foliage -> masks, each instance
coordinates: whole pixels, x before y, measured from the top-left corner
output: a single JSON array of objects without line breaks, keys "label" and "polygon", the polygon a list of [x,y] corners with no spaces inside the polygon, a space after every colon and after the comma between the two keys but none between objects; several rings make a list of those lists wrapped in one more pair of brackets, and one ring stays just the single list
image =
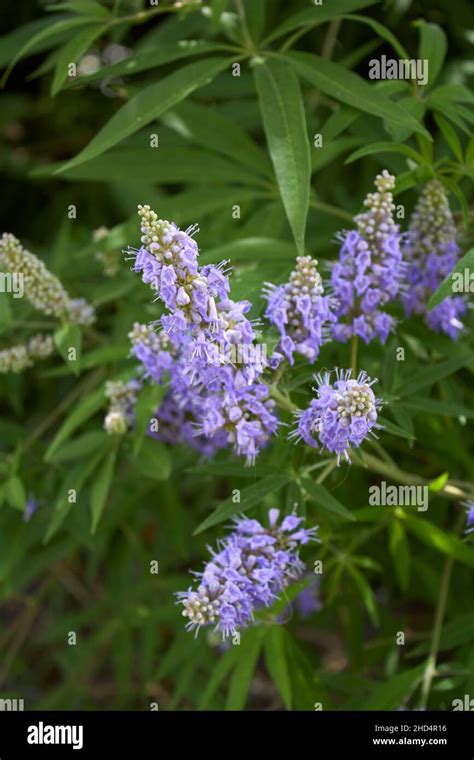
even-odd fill
[{"label": "foliage", "polygon": [[[25,698],[27,709],[150,709],[285,709],[394,709],[402,705],[449,709],[453,700],[474,689],[472,594],[474,554],[464,528],[463,501],[474,494],[472,443],[474,348],[470,329],[457,342],[430,331],[417,316],[405,321],[399,305],[393,311],[400,323],[387,343],[359,347],[359,364],[380,383],[376,391],[386,402],[380,439],[354,452],[353,465],[340,465],[305,446],[289,444],[284,428],[250,469],[225,450],[208,462],[186,447],[170,447],[145,437],[147,420],[161,400],[159,388],[140,393],[133,435],[109,437],[103,429],[105,381],[132,378],[135,368],[127,336],[134,323],[155,320],[162,310],[123,259],[122,248],[140,244],[136,205],[144,202],[183,227],[198,222],[201,264],[232,260],[232,297],[252,300],[254,319],[263,313],[262,283],[285,283],[299,253],[312,253],[325,273],[337,256],[336,231],[349,227],[377,173],[386,167],[397,179],[395,198],[410,216],[425,181],[437,177],[445,186],[460,230],[461,271],[472,262],[473,95],[469,87],[473,10],[467,1],[425,3],[409,0],[327,0],[320,6],[301,0],[163,0],[157,5],[140,0],[69,0],[61,2],[22,3],[0,11],[11,28],[0,40],[0,63],[4,68],[0,138],[0,158],[6,179],[1,223],[46,263],[71,294],[93,303],[98,318],[90,327],[41,319],[28,304],[0,293],[1,348],[20,342],[39,330],[54,330],[58,353],[22,374],[0,374],[0,510],[1,694]],[[186,633],[174,593],[189,586],[189,570],[201,570],[208,544],[213,544],[237,511],[262,520],[272,506],[290,512],[296,502],[308,525],[319,524],[321,544],[306,546],[302,555],[309,568],[322,560],[321,609],[304,619],[287,605],[302,587],[297,584],[242,635],[241,645],[226,648],[204,629],[196,639]],[[350,346],[332,341],[324,346],[314,368],[302,359],[280,379],[279,392],[302,409],[310,403],[313,371],[351,365]],[[429,59],[430,77],[427,86],[404,80],[369,81],[368,59],[379,56]],[[429,509],[369,506],[369,488],[383,479],[392,484],[429,486]],[[265,323],[263,339],[274,345],[277,335]],[[442,285],[430,307],[447,297],[449,286]],[[70,345],[77,347],[76,361],[67,358]],[[292,415],[283,409],[282,420],[292,425]]]}]

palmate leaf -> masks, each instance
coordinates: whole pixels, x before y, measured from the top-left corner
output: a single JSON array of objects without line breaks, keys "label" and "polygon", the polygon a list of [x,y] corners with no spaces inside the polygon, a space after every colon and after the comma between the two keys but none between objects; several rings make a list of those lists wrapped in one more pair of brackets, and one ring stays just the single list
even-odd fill
[{"label": "palmate leaf", "polygon": [[284,58],[289,61],[297,74],[329,96],[355,108],[377,116],[385,120],[393,127],[402,128],[422,134],[431,141],[431,136],[417,120],[397,103],[384,96],[359,76],[340,65],[317,55],[303,52],[288,53]]},{"label": "palmate leaf", "polygon": [[284,207],[300,254],[304,252],[305,229],[309,205],[311,166],[310,152],[303,101],[297,77],[284,61],[270,59],[255,64],[254,69],[255,80],[268,144]]},{"label": "palmate leaf", "polygon": [[157,82],[144,88],[120,109],[79,154],[57,171],[60,173],[79,165],[101,154],[140,129],[186,97],[196,89],[204,85],[227,66],[229,62],[227,58],[217,57],[193,63],[183,67]]}]

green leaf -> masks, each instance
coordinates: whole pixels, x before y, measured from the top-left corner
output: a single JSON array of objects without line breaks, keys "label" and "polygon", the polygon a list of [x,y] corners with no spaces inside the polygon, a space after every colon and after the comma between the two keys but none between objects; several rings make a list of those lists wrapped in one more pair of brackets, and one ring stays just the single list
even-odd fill
[{"label": "green leaf", "polygon": [[400,379],[396,389],[397,395],[404,397],[412,395],[423,388],[432,385],[443,378],[452,374],[458,370],[474,361],[474,352],[466,353],[463,352],[460,356],[456,356],[443,362],[441,362],[431,367],[424,367],[422,372],[419,369],[410,377],[405,380]]},{"label": "green leaf", "polygon": [[208,679],[200,700],[198,704],[198,710],[206,710],[216,691],[232,669],[237,664],[239,657],[239,646],[231,646],[229,650],[218,660],[216,665],[210,675]]},{"label": "green leaf", "polygon": [[72,434],[79,426],[97,412],[103,406],[104,400],[104,389],[100,388],[94,392],[87,395],[71,413],[64,422],[60,428],[46,452],[45,457],[45,461],[51,461],[54,454],[59,448]]},{"label": "green leaf", "polygon": [[354,580],[357,588],[361,596],[370,618],[374,625],[379,626],[379,615],[374,594],[369,584],[362,573],[353,566],[355,565],[349,565],[348,568],[350,574]]},{"label": "green leaf", "polygon": [[96,430],[87,432],[75,439],[58,448],[50,459],[51,462],[69,462],[86,456],[97,449],[102,448],[108,440],[107,433],[103,430]]},{"label": "green leaf", "polygon": [[198,526],[193,535],[200,533],[210,527],[220,523],[232,516],[236,514],[245,512],[260,502],[270,493],[280,490],[290,481],[292,476],[288,471],[282,473],[269,476],[241,490],[240,495],[240,501],[235,503],[233,495],[224,501]]},{"label": "green leaf", "polygon": [[474,553],[470,547],[465,544],[456,536],[450,533],[447,533],[428,520],[404,514],[401,518],[409,531],[414,534],[417,538],[428,546],[448,556],[452,557],[458,561],[470,567],[474,567]]},{"label": "green leaf", "polygon": [[359,145],[365,141],[364,138],[356,137],[343,137],[338,140],[334,140],[331,142],[327,142],[323,134],[323,148],[312,148],[312,172],[319,170],[335,160],[341,154]]},{"label": "green leaf", "polygon": [[243,632],[241,644],[239,645],[240,651],[239,661],[235,668],[231,679],[229,691],[226,703],[226,710],[243,710],[245,707],[254,672],[261,649],[264,631],[261,627],[256,629],[247,629]]},{"label": "green leaf", "polygon": [[231,119],[208,107],[188,101],[183,103],[162,117],[163,122],[194,145],[198,144],[229,157],[239,165],[243,164],[248,167],[254,172],[258,171],[268,176],[272,177],[271,167],[267,157],[260,147]]},{"label": "green leaf", "polygon": [[474,418],[474,409],[465,407],[461,405],[452,402],[441,400],[414,396],[406,398],[399,404],[403,407],[410,410],[432,414],[453,417],[464,417],[470,419]]},{"label": "green leaf", "polygon": [[265,636],[264,643],[264,651],[266,667],[280,694],[287,710],[291,710],[292,706],[292,699],[291,682],[288,664],[286,654],[285,642],[288,635],[280,624],[275,624],[269,628]]},{"label": "green leaf", "polygon": [[388,42],[401,59],[410,59],[410,56],[404,47],[397,39],[387,27],[368,16],[363,16],[355,14],[350,14],[343,17],[346,20],[358,21],[367,25],[381,38]]},{"label": "green leaf", "polygon": [[[453,649],[457,647],[474,641],[474,613],[467,613],[458,616],[453,620],[445,624],[442,631],[439,644],[438,651],[444,651]],[[410,657],[417,657],[429,651],[431,643],[429,640],[421,643],[410,652]]]},{"label": "green leaf", "polygon": [[168,450],[164,444],[158,441],[149,438],[145,438],[138,452],[132,461],[137,471],[147,478],[155,480],[167,480],[171,472],[171,459]]},{"label": "green leaf", "polygon": [[65,45],[61,49],[58,56],[51,86],[51,95],[54,96],[58,93],[68,76],[68,67],[72,64],[77,64],[82,55],[86,52],[97,37],[99,37],[104,29],[104,25],[99,25],[95,26],[90,26],[80,31]]},{"label": "green leaf", "polygon": [[428,82],[427,87],[432,87],[442,69],[447,50],[447,40],[446,35],[442,28],[437,24],[425,22],[424,20],[420,20],[414,23],[414,26],[418,28],[420,33],[420,41],[418,55],[420,59],[428,61]]},{"label": "green leaf", "polygon": [[13,508],[23,512],[26,504],[26,494],[25,489],[21,480],[18,476],[12,476],[4,484],[3,491],[3,495],[6,500]]},{"label": "green leaf", "polygon": [[303,102],[298,80],[286,63],[279,60],[271,59],[254,64],[254,74],[266,136],[284,207],[300,254],[304,253],[305,228],[309,206],[311,163],[309,144]]},{"label": "green leaf", "polygon": [[[196,182],[201,184],[205,178],[208,183],[219,183],[227,185],[231,182],[240,182],[252,187],[254,191],[262,187],[262,180],[259,175],[242,166],[238,166],[226,158],[200,149],[190,148],[167,148],[151,149],[147,143],[146,147],[130,149],[119,147],[106,154],[69,169],[66,164],[61,164],[34,172],[34,176],[48,176],[60,172],[67,180],[128,181],[131,175],[139,177],[141,181],[149,181],[153,183],[175,185],[181,182]],[[165,203],[171,204],[173,200],[172,196],[164,199]],[[241,189],[234,186],[234,192],[238,193]],[[201,186],[201,195],[205,195]],[[206,190],[210,187],[207,183]]]},{"label": "green leaf", "polygon": [[431,136],[419,122],[409,113],[395,102],[384,96],[359,76],[340,65],[315,54],[298,52],[288,54],[286,58],[298,74],[324,93],[355,108],[375,115],[385,120],[393,127],[404,128],[423,134],[431,141]]},{"label": "green leaf", "polygon": [[405,530],[400,520],[392,520],[389,525],[389,546],[399,584],[402,591],[406,591],[409,585],[411,556]]},{"label": "green leaf", "polygon": [[354,515],[326,489],[325,486],[305,476],[301,481],[301,485],[318,507],[332,515],[334,515],[351,521],[355,520]]},{"label": "green leaf", "polygon": [[243,261],[260,261],[285,260],[291,263],[294,258],[294,245],[284,241],[270,238],[258,237],[246,238],[236,240],[211,249],[200,256],[200,264],[216,263],[222,260],[230,259],[232,262]]},{"label": "green leaf", "polygon": [[77,324],[65,324],[54,333],[54,340],[56,347],[68,366],[72,367],[76,375],[79,371],[80,367],[82,334],[80,328]]},{"label": "green leaf", "polygon": [[115,447],[107,456],[95,475],[91,491],[91,515],[92,519],[91,526],[91,533],[95,534],[97,526],[105,506],[113,478],[117,453],[117,449]]},{"label": "green leaf", "polygon": [[416,151],[408,146],[400,143],[380,142],[376,142],[359,149],[350,155],[345,162],[347,164],[366,156],[378,153],[400,153],[413,160],[419,163],[426,163],[423,157]]},{"label": "green leaf", "polygon": [[384,431],[403,438],[410,440],[414,440],[415,438],[413,432],[404,430],[404,429],[388,420],[378,415],[378,421],[383,427]]},{"label": "green leaf", "polygon": [[110,12],[105,7],[95,0],[67,0],[64,2],[57,3],[50,7],[47,7],[46,10],[55,11],[61,10],[70,11],[82,15],[95,16],[103,18],[107,18],[110,17]]},{"label": "green leaf", "polygon": [[392,675],[375,687],[370,696],[359,703],[359,710],[394,710],[402,704],[405,699],[409,697],[422,678],[424,670],[424,664],[413,669],[407,670],[394,676]]},{"label": "green leaf", "polygon": [[449,472],[445,472],[436,478],[430,481],[428,487],[430,491],[436,493],[443,490],[444,486],[445,486],[449,479]]},{"label": "green leaf", "polygon": [[268,43],[287,33],[303,27],[305,32],[321,24],[348,13],[376,4],[380,0],[338,0],[337,4],[334,0],[333,2],[311,7],[300,11],[287,19],[283,22],[265,39],[264,44]]},{"label": "green leaf", "polygon": [[456,132],[446,119],[438,112],[434,112],[434,118],[447,143],[458,160],[462,165],[463,161],[463,152],[462,147]]},{"label": "green leaf", "polygon": [[2,79],[2,84],[4,85],[10,73],[18,61],[28,53],[37,48],[40,43],[44,43],[62,33],[67,32],[73,29],[97,23],[97,19],[83,16],[78,17],[76,16],[57,21],[54,23],[49,23],[46,27],[41,29],[31,37],[29,37],[25,44],[18,50],[8,66]]},{"label": "green leaf", "polygon": [[60,173],[79,165],[101,154],[146,125],[183,99],[196,89],[203,86],[228,65],[228,59],[216,57],[185,66],[157,82],[144,88],[120,109],[81,152],[81,153],[60,169]]},{"label": "green leaf", "polygon": [[[472,248],[459,260],[452,271],[443,281],[437,290],[433,293],[428,302],[428,310],[430,311],[447,298],[457,294],[453,290],[453,276],[460,274],[455,278],[461,280],[464,284],[464,276],[465,270],[468,270],[468,276],[474,271],[474,248]],[[468,278],[468,285],[470,286],[470,279]]]},{"label": "green leaf", "polygon": [[[24,48],[29,41],[37,36],[39,32],[51,28],[51,19],[47,17],[43,17],[34,21],[19,27],[13,31],[0,37],[0,68],[9,64],[16,54],[18,50]],[[38,43],[34,44],[28,51],[28,55],[33,55],[39,52],[50,49],[67,35],[67,25],[66,28],[50,36],[43,36]],[[64,21],[71,17],[64,16],[61,20]]]},{"label": "green leaf", "polygon": [[132,55],[114,64],[102,67],[96,72],[89,74],[84,74],[71,81],[67,86],[74,87],[86,85],[107,80],[111,81],[116,78],[123,76],[132,76],[141,72],[175,61],[199,55],[216,52],[223,52],[227,49],[225,45],[198,40],[180,40],[175,42],[161,43],[158,49]]}]

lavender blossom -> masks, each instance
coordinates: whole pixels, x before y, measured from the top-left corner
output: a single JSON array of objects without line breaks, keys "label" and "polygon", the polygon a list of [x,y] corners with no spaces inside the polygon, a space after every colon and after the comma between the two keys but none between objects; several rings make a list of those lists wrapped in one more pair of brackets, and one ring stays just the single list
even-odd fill
[{"label": "lavender blossom", "polygon": [[135,325],[130,335],[133,353],[140,361],[144,378],[168,386],[168,393],[156,416],[163,424],[157,434],[162,440],[189,443],[190,431],[199,439],[193,447],[209,455],[224,446],[231,446],[236,454],[245,456],[247,464],[253,464],[257,455],[277,429],[278,422],[268,387],[260,378],[268,365],[266,354],[257,340],[256,322],[248,319],[246,315],[251,308],[250,301],[234,301],[229,298],[230,286],[225,264],[199,266],[197,245],[192,237],[195,227],[183,232],[172,223],[162,220],[147,206],[139,206],[142,225],[142,248],[133,254],[135,271],[141,272],[143,281],[151,285],[169,311],[151,326]]},{"label": "lavender blossom", "polygon": [[391,191],[395,184],[395,178],[385,170],[375,178],[377,192],[369,194],[363,203],[368,210],[356,216],[355,220],[358,229],[344,235],[338,261],[332,269],[331,283],[334,295],[338,302],[337,315],[337,324],[333,325],[333,335],[336,340],[346,342],[353,336],[360,336],[367,344],[377,337],[384,344],[394,324],[394,319],[381,308],[399,295],[405,272],[405,266],[402,260],[400,229],[393,219],[394,205]]},{"label": "lavender blossom", "polygon": [[104,426],[107,433],[111,435],[123,435],[132,427],[134,419],[134,410],[138,392],[141,386],[138,381],[133,379],[126,383],[121,381],[110,381],[106,383],[105,392],[106,397],[110,400],[110,407],[104,421]]},{"label": "lavender blossom", "polygon": [[36,360],[43,360],[52,355],[55,349],[53,338],[50,334],[37,334],[29,339],[27,343],[15,345],[0,351],[0,374],[11,372],[15,373],[19,373],[33,366]]},{"label": "lavender blossom", "polygon": [[336,370],[336,381],[331,385],[329,372],[315,378],[318,382],[317,397],[312,400],[308,408],[297,413],[298,419],[297,429],[289,435],[297,440],[303,439],[309,446],[316,448],[320,444],[329,451],[336,453],[339,466],[341,454],[350,464],[349,451],[350,446],[357,448],[370,434],[375,436],[374,430],[382,428],[377,422],[378,410],[382,402],[375,397],[371,387],[378,379],[371,380],[363,370],[356,379],[351,379],[351,370]]},{"label": "lavender blossom", "polygon": [[51,273],[40,259],[22,246],[15,236],[9,233],[4,233],[0,240],[0,266],[12,273],[22,274],[24,281],[24,294],[33,307],[46,315],[69,320],[78,324],[91,324],[95,318],[94,308],[81,299],[71,299],[59,279]]},{"label": "lavender blossom", "polygon": [[469,501],[464,505],[466,508],[466,528],[465,533],[468,534],[474,533],[474,501]]},{"label": "lavender blossom", "polygon": [[424,316],[426,324],[436,332],[443,332],[455,341],[463,329],[461,318],[466,312],[466,300],[460,296],[450,296],[428,313],[427,306],[430,297],[454,267],[459,257],[459,248],[456,241],[456,229],[447,196],[440,182],[432,180],[425,186],[411,219],[405,253],[409,265],[408,274],[408,288],[403,298],[406,315],[419,314]]},{"label": "lavender blossom", "polygon": [[324,295],[321,277],[317,270],[317,261],[309,256],[301,256],[296,258],[296,267],[290,276],[289,282],[278,287],[267,282],[264,294],[268,302],[265,316],[278,328],[281,338],[275,350],[284,354],[291,364],[294,364],[294,352],[304,355],[310,363],[314,362],[319,354],[321,346],[329,335],[328,323],[335,320],[331,308],[331,299]]},{"label": "lavender blossom", "polygon": [[193,573],[199,579],[197,588],[190,587],[188,591],[177,593],[178,598],[184,607],[183,616],[188,618],[187,630],[195,629],[197,634],[201,626],[213,625],[221,632],[224,639],[242,627],[248,626],[254,620],[254,612],[263,607],[268,607],[291,581],[300,578],[305,567],[298,555],[299,547],[315,539],[317,528],[305,529],[301,527],[302,518],[292,515],[285,517],[278,526],[279,510],[272,508],[269,512],[269,528],[264,527],[257,520],[245,518],[236,519],[234,531],[225,539],[219,542],[217,552],[211,551],[212,559],[206,564],[203,573]]}]

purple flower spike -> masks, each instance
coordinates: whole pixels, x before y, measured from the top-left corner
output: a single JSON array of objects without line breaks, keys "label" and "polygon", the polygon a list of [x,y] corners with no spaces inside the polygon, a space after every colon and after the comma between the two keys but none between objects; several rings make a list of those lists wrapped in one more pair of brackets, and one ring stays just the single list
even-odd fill
[{"label": "purple flower spike", "polygon": [[474,533],[474,501],[470,501],[465,504],[466,508],[466,528],[465,533],[467,534]]},{"label": "purple flower spike", "polygon": [[340,342],[345,342],[358,335],[366,344],[377,338],[384,344],[394,325],[394,319],[381,308],[395,299],[401,290],[406,268],[402,259],[400,231],[392,216],[395,209],[391,191],[395,184],[395,178],[385,170],[375,178],[377,192],[369,194],[363,203],[368,209],[354,218],[358,228],[344,235],[338,262],[333,266],[331,281],[334,296],[338,303],[337,312],[337,321],[332,330],[333,337]]},{"label": "purple flower spike", "polygon": [[406,315],[419,314],[424,316],[426,324],[436,332],[443,332],[454,341],[458,338],[463,329],[462,317],[467,311],[465,299],[461,296],[448,297],[431,311],[427,311],[427,304],[431,295],[453,269],[459,257],[459,248],[456,241],[456,229],[446,194],[442,186],[436,179],[426,184],[411,219],[405,254],[409,265],[408,274],[408,287],[403,299]]},{"label": "purple flower spike", "polygon": [[[169,312],[150,326],[135,324],[129,335],[132,343],[132,353],[140,362],[144,379],[167,386],[167,393],[156,415],[159,428],[151,433],[159,439],[172,443],[185,443],[209,457],[221,448],[229,446],[250,465],[275,432],[279,424],[268,387],[260,378],[268,366],[265,345],[257,343],[256,323],[246,317],[252,305],[249,301],[234,301],[229,298],[230,286],[225,261],[218,266],[199,266],[197,245],[192,237],[195,227],[183,232],[173,223],[159,219],[149,206],[139,206],[143,247],[132,253],[135,271],[140,272],[144,282],[150,284]],[[129,425],[115,413],[108,423],[117,432],[125,433]]]},{"label": "purple flower spike", "polygon": [[294,353],[300,353],[312,364],[319,355],[321,346],[329,337],[329,323],[335,319],[331,309],[331,300],[329,296],[324,296],[321,277],[317,270],[317,261],[309,256],[301,256],[296,259],[296,266],[287,284],[277,287],[267,282],[264,296],[268,302],[265,316],[278,328],[281,337],[275,351],[285,355],[290,363],[294,364]]},{"label": "purple flower spike", "polygon": [[194,573],[199,580],[198,586],[176,594],[184,608],[182,613],[188,620],[186,630],[195,630],[197,635],[201,626],[214,625],[222,634],[223,639],[236,633],[237,629],[251,624],[255,610],[271,605],[284,588],[292,581],[301,577],[305,567],[298,554],[300,546],[316,538],[317,528],[305,529],[300,527],[302,519],[295,516],[285,518],[280,527],[277,523],[277,510],[270,510],[270,527],[266,528],[256,520],[245,518],[235,519],[234,531],[219,544],[217,553],[211,550],[211,560],[206,564],[203,573]]},{"label": "purple flower spike", "polygon": [[308,408],[297,413],[298,419],[297,429],[289,435],[297,440],[303,440],[309,445],[317,449],[319,445],[336,454],[339,466],[341,454],[350,464],[349,451],[350,446],[357,448],[370,434],[376,437],[374,430],[382,428],[377,422],[378,410],[383,401],[376,398],[371,387],[377,380],[371,380],[363,370],[356,379],[351,379],[351,370],[336,370],[336,382],[330,384],[330,373],[315,377],[318,383],[317,397],[312,400]]}]

